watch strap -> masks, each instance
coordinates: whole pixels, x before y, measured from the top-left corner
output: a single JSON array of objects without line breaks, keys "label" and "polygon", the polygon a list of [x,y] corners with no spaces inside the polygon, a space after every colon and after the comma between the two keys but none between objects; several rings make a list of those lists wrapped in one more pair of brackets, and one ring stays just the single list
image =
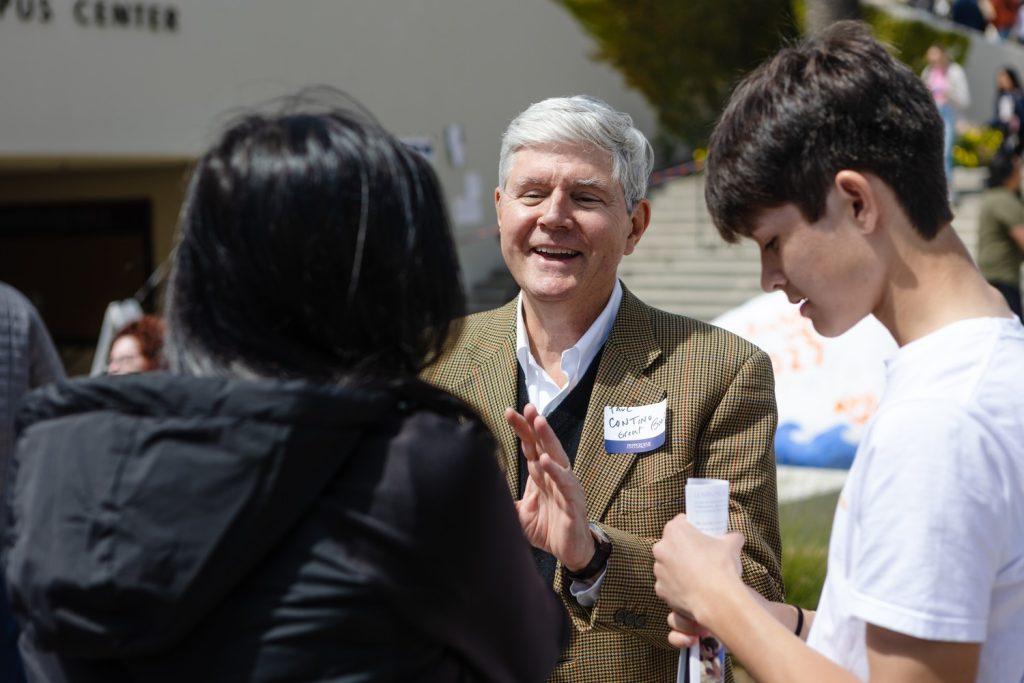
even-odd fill
[{"label": "watch strap", "polygon": [[567,576],[576,581],[589,581],[599,574],[605,566],[612,551],[612,544],[607,535],[595,524],[591,521],[588,525],[596,545],[594,554],[588,564],[577,572],[573,572],[566,568]]}]

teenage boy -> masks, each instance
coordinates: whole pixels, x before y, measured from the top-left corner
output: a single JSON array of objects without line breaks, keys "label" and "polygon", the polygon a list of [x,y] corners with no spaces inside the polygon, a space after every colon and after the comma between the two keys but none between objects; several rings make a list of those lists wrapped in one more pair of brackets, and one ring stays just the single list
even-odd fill
[{"label": "teenage boy", "polygon": [[865,434],[835,513],[826,582],[817,613],[759,600],[743,589],[735,567],[742,538],[734,534],[718,540],[699,534],[681,515],[667,525],[655,550],[656,591],[672,607],[670,643],[688,646],[698,630],[685,614],[719,637],[758,681],[1024,681],[1024,329],[998,292],[985,282],[952,227],[942,165],[942,122],[924,85],[886,52],[860,23],[840,22],[816,37],[781,51],[738,86],[711,139],[706,194],[711,213],[724,239],[753,238],[761,249],[763,289],[783,291],[821,334],[835,337],[871,313],[887,327],[902,348],[888,362],[887,390]]}]

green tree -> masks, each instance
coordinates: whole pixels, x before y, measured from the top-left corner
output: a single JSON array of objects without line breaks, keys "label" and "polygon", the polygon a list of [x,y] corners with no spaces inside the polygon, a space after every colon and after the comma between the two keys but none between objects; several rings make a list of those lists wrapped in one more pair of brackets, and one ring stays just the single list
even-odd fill
[{"label": "green tree", "polygon": [[[955,31],[945,31],[922,21],[891,14],[883,8],[861,3],[855,17],[869,24],[876,38],[889,46],[894,56],[904,62],[916,72],[920,72],[926,64],[925,55],[928,47],[935,44],[943,46],[954,61],[964,63],[970,48],[970,39]],[[821,0],[793,0],[793,8],[796,24],[801,33],[812,33],[841,18],[849,17],[848,12],[852,11],[848,0],[835,4]],[[811,17],[817,11],[818,17]]]},{"label": "green tree", "polygon": [[943,44],[954,59],[962,62],[969,48],[969,41],[958,33],[939,30],[921,21],[890,15],[883,9],[852,0],[554,0],[574,16],[597,43],[595,58],[617,68],[630,86],[642,93],[658,114],[660,130],[653,141],[661,164],[688,159],[688,150],[705,143],[714,122],[736,83],[751,69],[812,24],[826,25],[842,17],[858,16],[871,25],[877,37],[892,47],[894,54],[918,72],[924,65],[924,52],[931,44]]},{"label": "green tree", "polygon": [[667,2],[663,0],[554,0],[569,11],[598,43],[596,58],[610,64],[623,74],[628,85],[642,93],[658,113],[661,130],[659,150],[662,161],[673,161],[670,149],[679,143],[696,146],[706,140],[714,121],[736,82],[748,71],[796,34],[790,0],[686,0]]},{"label": "green tree", "polygon": [[970,49],[970,40],[965,36],[954,31],[943,31],[924,22],[893,16],[878,8],[865,5],[861,11],[863,19],[870,24],[876,37],[884,43],[890,46],[894,55],[918,74],[926,65],[925,55],[928,48],[933,45],[942,45],[951,59],[960,63],[965,61]]}]

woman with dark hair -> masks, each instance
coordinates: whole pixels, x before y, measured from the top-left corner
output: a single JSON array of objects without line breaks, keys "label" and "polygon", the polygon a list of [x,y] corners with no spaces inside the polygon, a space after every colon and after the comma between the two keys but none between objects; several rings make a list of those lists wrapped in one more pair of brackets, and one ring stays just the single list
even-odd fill
[{"label": "woman with dark hair", "polygon": [[1024,91],[1022,91],[1020,78],[1015,68],[1008,66],[1004,66],[997,72],[996,81],[997,88],[993,106],[993,117],[989,125],[1003,133],[1003,142],[1002,147],[1012,151],[1016,154],[1020,154],[1024,144],[1021,139],[1020,129],[1024,118]]},{"label": "woman with dark hair", "polygon": [[11,507],[13,530],[6,569],[15,611],[25,627],[21,643],[31,678],[47,681],[466,681],[541,681],[552,670],[568,632],[565,612],[537,573],[495,459],[493,438],[476,415],[458,400],[415,379],[420,369],[444,347],[451,321],[464,311],[458,264],[435,175],[427,162],[374,124],[344,112],[248,117],[230,128],[197,164],[187,196],[168,299],[170,373],[70,382],[34,395],[24,409]]},{"label": "woman with dark hair", "polygon": [[107,374],[112,375],[130,374],[165,369],[163,352],[165,331],[164,322],[155,316],[147,315],[125,326],[115,334],[111,344],[108,362]]}]

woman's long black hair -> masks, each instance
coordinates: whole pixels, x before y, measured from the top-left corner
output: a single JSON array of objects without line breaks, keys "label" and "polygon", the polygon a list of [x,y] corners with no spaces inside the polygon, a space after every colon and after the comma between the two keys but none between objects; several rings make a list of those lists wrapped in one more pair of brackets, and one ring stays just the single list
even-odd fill
[{"label": "woman's long black hair", "polygon": [[458,262],[437,178],[427,161],[366,117],[342,110],[324,113],[250,114],[234,123],[198,162],[186,197],[168,300],[171,366],[191,374],[244,375],[336,381],[348,378],[397,379],[414,375],[443,349],[452,321],[462,316],[465,307]]}]

